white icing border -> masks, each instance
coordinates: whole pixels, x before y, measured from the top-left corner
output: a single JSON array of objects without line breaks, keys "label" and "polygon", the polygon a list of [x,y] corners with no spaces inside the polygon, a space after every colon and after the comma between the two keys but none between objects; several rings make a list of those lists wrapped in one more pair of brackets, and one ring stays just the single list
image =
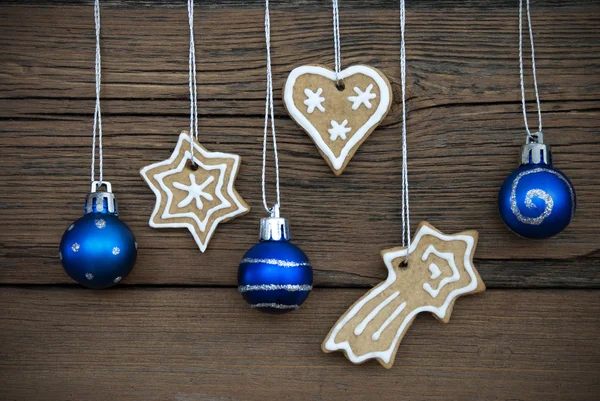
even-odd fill
[{"label": "white icing border", "polygon": [[472,236],[464,235],[447,235],[437,232],[428,226],[423,225],[416,235],[411,245],[409,252],[413,252],[424,235],[431,235],[443,241],[461,240],[465,242],[467,246],[464,256],[464,266],[472,281],[466,286],[455,290],[450,293],[441,307],[423,306],[416,308],[407,315],[400,326],[388,350],[370,352],[360,355],[356,355],[347,341],[336,343],[335,338],[345,324],[358,314],[364,305],[382,292],[395,282],[397,278],[391,261],[406,255],[407,249],[386,253],[383,258],[388,271],[388,276],[384,284],[371,292],[350,310],[341,321],[336,324],[324,346],[329,351],[341,350],[345,352],[349,360],[354,363],[361,363],[367,360],[377,358],[385,363],[389,363],[397,345],[400,336],[406,327],[419,312],[430,312],[436,314],[441,320],[445,317],[449,306],[460,295],[474,291],[478,286],[478,281],[471,262],[471,254],[475,245],[475,240]]},{"label": "white icing border", "polygon": [[284,102],[289,113],[296,122],[308,133],[322,153],[326,155],[334,170],[338,171],[342,168],[347,157],[351,149],[364,138],[372,127],[381,122],[388,110],[391,100],[391,88],[389,88],[384,78],[375,70],[367,66],[362,65],[352,66],[345,69],[340,72],[339,77],[342,80],[355,74],[362,74],[371,78],[377,83],[380,94],[380,98],[378,107],[364,125],[360,127],[342,149],[339,157],[336,157],[330,148],[325,142],[319,132],[314,126],[295,105],[293,97],[295,83],[298,78],[305,74],[313,74],[322,76],[336,82],[336,77],[335,72],[320,66],[316,66],[306,65],[297,67],[290,73],[287,79],[284,90]]},{"label": "white icing border", "polygon": [[[172,228],[187,228],[193,236],[201,252],[205,251],[216,228],[220,222],[224,220],[246,212],[250,209],[243,205],[238,199],[233,190],[234,178],[239,168],[241,158],[237,155],[219,152],[211,152],[204,149],[194,142],[195,154],[200,153],[203,157],[211,159],[228,158],[235,160],[230,175],[229,183],[227,186],[227,192],[234,201],[237,207],[237,209],[223,216],[216,218],[213,223],[209,228],[204,242],[202,242],[196,231],[196,227],[188,223],[154,223],[153,220],[159,213],[162,200],[162,192],[156,187],[152,183],[148,176],[148,171],[157,167],[172,164],[178,157],[182,146],[189,146],[190,139],[188,133],[181,133],[176,146],[169,159],[146,166],[139,171],[141,175],[152,190],[157,198],[155,206],[149,221],[149,225],[154,228],[159,228],[163,227]],[[216,185],[223,185],[223,179],[226,169],[219,175],[219,183]],[[155,177],[171,172],[172,170],[154,175],[155,179],[164,187],[161,180]],[[183,159],[180,165],[189,159],[189,151],[186,151]],[[204,165],[195,157],[195,161],[203,168]],[[194,221],[199,222],[198,217],[194,215]],[[185,217],[191,217],[188,213],[184,213]],[[220,168],[220,165],[216,165],[215,168]],[[201,231],[205,232],[200,225]],[[164,210],[168,213],[168,208]],[[168,195],[170,191],[166,191]]]}]

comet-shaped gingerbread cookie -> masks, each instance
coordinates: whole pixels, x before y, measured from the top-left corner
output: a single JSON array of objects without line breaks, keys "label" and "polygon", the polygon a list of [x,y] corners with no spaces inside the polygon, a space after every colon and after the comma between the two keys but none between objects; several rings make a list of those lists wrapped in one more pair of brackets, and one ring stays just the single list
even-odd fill
[{"label": "comet-shaped gingerbread cookie", "polygon": [[417,314],[424,312],[431,312],[440,320],[445,323],[449,322],[453,306],[459,296],[485,291],[485,286],[473,264],[473,257],[478,237],[477,232],[473,230],[451,235],[445,235],[426,222],[421,222],[409,249],[407,267],[400,266],[406,259],[407,247],[399,247],[385,250],[381,253],[388,271],[387,279],[372,289],[355,303],[338,321],[327,336],[322,345],[323,352],[343,351],[350,361],[357,364],[376,358],[384,367],[389,368],[393,365],[398,346]]}]

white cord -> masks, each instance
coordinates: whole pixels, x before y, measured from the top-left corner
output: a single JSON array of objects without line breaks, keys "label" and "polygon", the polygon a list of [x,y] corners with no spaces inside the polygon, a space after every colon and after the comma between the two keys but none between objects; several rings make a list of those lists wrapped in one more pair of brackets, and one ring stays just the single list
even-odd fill
[{"label": "white cord", "polygon": [[103,156],[102,133],[102,126],[100,102],[101,82],[101,65],[100,42],[100,11],[99,0],[95,0],[94,7],[95,28],[96,42],[95,67],[95,77],[96,99],[93,127],[92,150],[91,177],[91,181],[95,182],[95,170],[96,138],[98,135],[99,165],[99,182],[102,183],[103,179]]},{"label": "white cord", "polygon": [[333,10],[333,24],[334,46],[334,54],[335,70],[336,82],[339,82],[339,77],[341,66],[341,47],[340,42],[339,19],[339,15],[338,0],[332,0]]},{"label": "white cord", "polygon": [[[520,73],[520,82],[522,98],[522,108],[525,127],[528,139],[529,138],[533,137],[528,125],[527,117],[524,81],[523,52],[522,18],[523,0],[520,0],[519,5],[519,51]],[[528,23],[529,35],[531,47],[532,72],[536,97],[538,117],[538,132],[542,132],[542,118],[540,101],[537,82],[535,59],[535,53],[530,8],[530,4],[529,0],[526,0],[527,15]]]},{"label": "white cord", "polygon": [[194,32],[194,0],[188,0],[188,16],[190,32],[189,63],[189,81],[190,103],[190,146],[191,160],[194,161],[194,139],[198,140],[198,120],[197,97],[196,65]]},{"label": "white cord", "polygon": [[[273,94],[272,72],[271,65],[270,32],[270,23],[269,0],[265,0],[265,34],[267,61],[267,80],[264,129],[263,144],[262,175],[262,193],[263,205],[267,212],[272,214],[278,210],[280,205],[280,190],[279,165],[275,126],[274,117]],[[275,165],[276,183],[276,204],[269,208],[266,195],[266,163],[269,122],[269,116],[271,121],[270,127],[273,145],[273,149]]]},{"label": "white cord", "polygon": [[[407,144],[406,91],[406,65],[405,42],[405,0],[400,0],[400,17],[401,39],[400,59],[401,63],[401,78],[402,100],[402,156],[403,160],[402,165],[402,244],[410,249],[411,239],[410,220],[409,197],[408,171],[407,158]],[[408,251],[406,257],[408,260]]]}]

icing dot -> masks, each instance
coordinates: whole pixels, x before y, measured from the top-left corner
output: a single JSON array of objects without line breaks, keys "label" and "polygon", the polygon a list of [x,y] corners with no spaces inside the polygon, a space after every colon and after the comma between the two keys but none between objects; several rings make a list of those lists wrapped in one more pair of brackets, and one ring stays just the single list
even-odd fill
[{"label": "icing dot", "polygon": [[118,255],[120,253],[120,249],[118,247],[114,247],[112,250],[113,255]]},{"label": "icing dot", "polygon": [[86,279],[91,280],[95,277],[94,276],[92,273],[86,273],[85,275]]},{"label": "icing dot", "polygon": [[71,231],[74,227],[74,224],[72,224],[68,227],[67,231]]},{"label": "icing dot", "polygon": [[113,281],[115,284],[121,281],[122,277],[121,276],[117,276],[119,277],[116,277]]},{"label": "icing dot", "polygon": [[78,252],[79,248],[80,250],[80,245],[78,243],[74,243],[71,248],[73,252]]},{"label": "icing dot", "polygon": [[106,223],[104,219],[97,219],[96,221],[95,219],[95,224],[98,229],[102,229],[106,227]]}]

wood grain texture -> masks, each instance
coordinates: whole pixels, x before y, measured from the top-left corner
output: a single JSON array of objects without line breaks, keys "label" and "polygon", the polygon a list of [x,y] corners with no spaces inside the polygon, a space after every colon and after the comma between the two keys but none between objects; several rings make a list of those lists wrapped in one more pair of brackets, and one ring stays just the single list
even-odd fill
[{"label": "wood grain texture", "polygon": [[444,399],[595,400],[599,391],[600,352],[598,348],[600,299],[595,291],[518,291],[494,290],[459,300],[449,323],[445,325],[426,315],[419,316],[401,343],[395,365],[387,371],[375,362],[353,367],[340,353],[325,355],[320,351],[320,342],[343,311],[365,291],[361,290],[315,290],[301,311],[277,317],[247,310],[245,303],[233,289],[129,289],[98,291],[78,289],[31,289],[3,288],[0,293],[0,385],[3,400],[94,400],[119,398],[129,400],[248,400],[287,399],[291,400]]},{"label": "wood grain texture", "polygon": [[[481,241],[475,259],[489,287],[599,287],[600,271],[597,252],[600,247],[599,215],[600,197],[600,139],[596,133],[600,102],[598,4],[550,2],[535,13],[537,59],[547,138],[554,148],[555,163],[573,180],[579,196],[578,212],[570,228],[552,240],[532,242],[517,238],[506,230],[496,214],[496,193],[504,177],[515,167],[523,134],[519,100],[515,10],[504,3],[454,7],[442,2],[439,7],[409,4],[407,33],[409,81],[409,157],[412,221],[428,220],[448,233],[477,228]],[[138,237],[141,249],[138,265],[125,284],[234,285],[237,262],[255,240],[261,210],[259,184],[265,62],[261,2],[219,2],[197,11],[199,101],[202,142],[208,149],[239,153],[244,161],[236,187],[254,208],[247,217],[219,227],[207,253],[200,255],[186,230],[153,230],[146,224],[155,200],[137,173],[140,167],[169,156],[179,131],[187,127],[187,21],[184,7],[162,7],[160,2],[140,11],[145,2],[110,2],[103,10],[103,100],[106,170],[119,198],[121,215]],[[79,215],[88,184],[91,119],[93,107],[93,23],[89,6],[30,2],[25,5],[0,5],[0,182],[1,256],[0,283],[69,283],[56,257],[56,246],[65,227]],[[380,250],[400,244],[400,108],[396,103],[380,128],[363,144],[342,178],[334,178],[307,136],[286,115],[278,98],[276,108],[282,167],[283,213],[291,220],[296,241],[310,256],[316,269],[317,286],[373,285],[386,273],[378,256]],[[329,4],[310,2],[291,8],[283,3],[272,12],[275,87],[281,87],[289,70],[302,63],[333,61]],[[399,95],[398,20],[389,12],[396,6],[383,0],[367,11],[356,2],[342,7],[343,64],[368,63],[384,71]]]}]

